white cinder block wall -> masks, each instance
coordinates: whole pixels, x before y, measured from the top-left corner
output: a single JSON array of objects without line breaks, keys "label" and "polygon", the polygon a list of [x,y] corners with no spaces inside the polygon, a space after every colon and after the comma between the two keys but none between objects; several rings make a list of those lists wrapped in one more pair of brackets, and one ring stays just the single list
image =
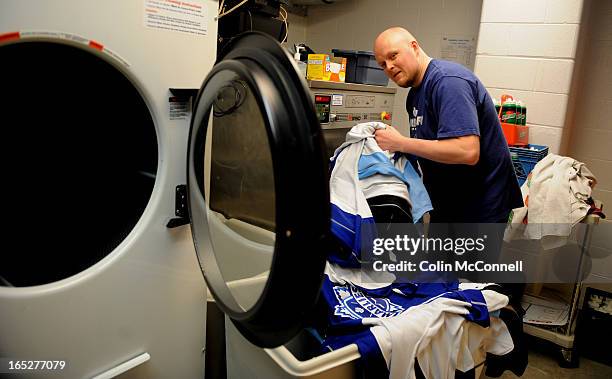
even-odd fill
[{"label": "white cinder block wall", "polygon": [[[441,57],[441,40],[443,35],[478,38],[482,0],[345,0],[331,5],[311,6],[308,10],[308,16],[304,18],[290,14],[289,42],[293,43],[303,36],[303,25],[306,24],[305,42],[318,53],[330,53],[332,48],[373,51],[373,41],[379,33],[392,26],[400,26],[409,30],[416,38],[424,50],[432,57],[437,58]],[[408,118],[405,108],[405,100],[408,89],[399,89],[395,99],[393,123],[403,134],[408,134]],[[473,60],[468,68],[473,69]],[[296,25],[296,30],[291,30]]]},{"label": "white cinder block wall", "polygon": [[487,88],[492,96],[498,98],[504,93],[510,94],[524,101],[527,106],[527,122],[530,127],[530,143],[548,145],[553,153],[559,153],[564,128],[567,122],[566,118],[582,12],[583,0],[483,0],[481,21],[475,67],[475,72]]},{"label": "white cinder block wall", "polygon": [[612,119],[611,115],[612,107],[612,0],[586,0],[585,5],[585,24],[582,28],[584,35],[581,39],[581,57],[579,70],[574,74],[577,85],[571,97],[575,103],[570,122],[571,129],[566,135],[565,145],[567,150],[566,154],[586,163],[591,170],[598,177],[598,183],[595,188],[594,197],[604,202],[604,209],[608,210],[609,215],[612,208]]}]

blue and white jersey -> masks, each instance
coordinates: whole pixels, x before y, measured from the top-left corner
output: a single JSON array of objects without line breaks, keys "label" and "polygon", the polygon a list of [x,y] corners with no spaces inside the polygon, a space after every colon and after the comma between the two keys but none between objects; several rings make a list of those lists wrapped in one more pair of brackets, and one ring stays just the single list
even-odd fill
[{"label": "blue and white jersey", "polygon": [[383,318],[396,316],[415,305],[419,305],[441,296],[464,301],[470,304],[470,312],[465,318],[486,327],[488,325],[489,315],[483,295],[479,290],[459,290],[458,282],[442,283],[393,283],[380,288],[372,289],[364,288],[352,283],[339,284],[332,282],[327,275],[322,286],[322,294],[329,309],[328,324],[331,328],[353,327],[360,324],[363,318]]},{"label": "blue and white jersey", "polygon": [[360,267],[362,241],[370,241],[376,236],[375,222],[367,202],[367,198],[385,194],[404,198],[411,204],[413,222],[418,222],[425,212],[432,210],[431,202],[420,177],[407,157],[402,154],[389,155],[381,150],[375,141],[374,134],[376,129],[387,128],[386,124],[378,122],[356,124],[347,134],[346,140],[335,152],[331,160],[330,191],[332,232],[351,252],[349,258],[332,253],[328,259],[332,262],[347,267]]},{"label": "blue and white jersey", "polygon": [[[435,309],[434,313],[440,315],[444,312],[458,312],[440,302],[436,303],[437,299],[455,299],[461,305],[459,309],[465,320],[472,321],[484,327],[489,327],[489,313],[485,299],[481,291],[474,289],[460,290],[457,282],[445,283],[394,283],[375,288],[367,288],[345,281],[338,284],[336,275],[326,275],[322,288],[322,296],[324,307],[327,311],[325,323],[327,327],[324,331],[324,337],[321,343],[323,351],[335,350],[354,343],[358,348],[362,358],[361,362],[365,373],[375,377],[389,376],[388,355],[391,348],[389,338],[385,338],[380,326],[374,326],[373,319],[396,319],[406,314],[408,310],[426,306]],[[429,316],[425,323],[416,316],[412,326],[427,334]]]}]

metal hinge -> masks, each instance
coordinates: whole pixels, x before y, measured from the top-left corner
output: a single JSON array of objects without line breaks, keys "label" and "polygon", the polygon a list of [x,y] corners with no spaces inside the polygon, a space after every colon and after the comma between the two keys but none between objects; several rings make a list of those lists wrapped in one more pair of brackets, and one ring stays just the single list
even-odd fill
[{"label": "metal hinge", "polygon": [[171,219],[167,222],[166,227],[173,228],[184,225],[189,224],[189,212],[187,204],[187,188],[185,184],[180,185],[176,186],[175,197],[175,217]]}]

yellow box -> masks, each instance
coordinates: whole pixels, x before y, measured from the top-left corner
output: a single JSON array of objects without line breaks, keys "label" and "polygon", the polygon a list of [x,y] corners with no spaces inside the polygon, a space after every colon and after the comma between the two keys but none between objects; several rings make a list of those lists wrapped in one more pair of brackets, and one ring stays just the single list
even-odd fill
[{"label": "yellow box", "polygon": [[340,82],[345,82],[346,70],[346,58],[339,58],[331,57],[327,54],[308,54],[307,79],[312,80],[316,80]]}]

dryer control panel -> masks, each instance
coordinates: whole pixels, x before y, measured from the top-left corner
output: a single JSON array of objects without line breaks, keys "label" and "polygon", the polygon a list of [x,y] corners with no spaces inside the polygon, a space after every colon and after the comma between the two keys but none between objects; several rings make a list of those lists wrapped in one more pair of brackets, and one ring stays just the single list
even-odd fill
[{"label": "dryer control panel", "polygon": [[348,83],[340,83],[320,81],[307,81],[314,100],[316,112],[323,129],[329,129],[350,128],[359,122],[376,121],[381,121],[391,125],[393,112],[394,100],[396,89],[386,87]]},{"label": "dryer control panel", "polygon": [[378,121],[391,125],[393,116],[393,108],[396,88],[348,83],[340,83],[321,81],[307,81],[315,104],[315,109],[321,125],[327,149],[327,157],[331,157],[337,147],[345,141],[346,133],[356,124],[361,122]]}]

